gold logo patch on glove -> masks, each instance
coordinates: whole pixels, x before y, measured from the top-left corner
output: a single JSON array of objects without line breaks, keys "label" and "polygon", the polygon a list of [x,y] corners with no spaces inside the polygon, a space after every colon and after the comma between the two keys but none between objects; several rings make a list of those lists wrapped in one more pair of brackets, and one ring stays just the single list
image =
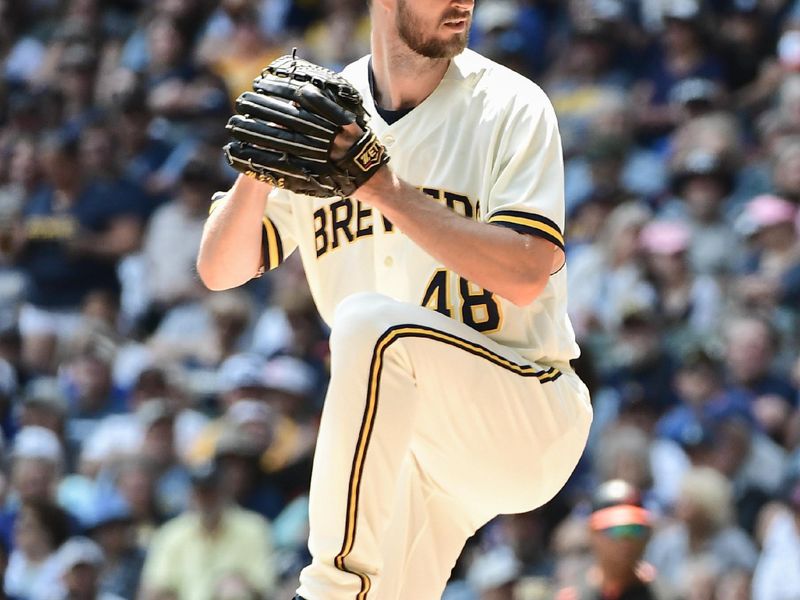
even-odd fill
[{"label": "gold logo patch on glove", "polygon": [[364,172],[368,172],[381,163],[385,149],[373,133],[367,143],[358,154],[354,157],[354,161],[359,168]]}]

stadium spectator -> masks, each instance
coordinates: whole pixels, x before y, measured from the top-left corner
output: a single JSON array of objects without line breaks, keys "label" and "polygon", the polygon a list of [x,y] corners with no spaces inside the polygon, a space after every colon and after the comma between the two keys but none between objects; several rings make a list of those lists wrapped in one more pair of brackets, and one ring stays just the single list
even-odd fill
[{"label": "stadium spectator", "polygon": [[[329,371],[327,329],[316,311],[296,252],[277,271],[228,293],[203,290],[194,272],[193,242],[214,192],[226,189],[235,176],[220,153],[232,101],[273,57],[292,51],[336,70],[366,51],[369,27],[364,2],[291,0],[0,0],[0,445],[7,459],[0,470],[0,560],[14,550],[13,532],[22,506],[54,501],[78,519],[106,556],[99,573],[100,590],[129,599],[138,593],[142,561],[153,535],[169,517],[188,518],[189,468],[217,458],[233,510],[252,509],[272,521],[276,598],[292,598],[299,569],[307,562],[308,492],[311,455]],[[445,599],[553,597],[560,588],[583,589],[591,564],[588,503],[598,483],[618,475],[641,487],[654,527],[651,545],[664,556],[678,595],[697,600],[747,597],[754,542],[760,554],[751,589],[754,600],[789,600],[797,524],[781,480],[800,466],[800,297],[798,293],[800,177],[800,0],[482,0],[475,5],[470,45],[543,86],[555,105],[564,142],[569,313],[583,353],[575,365],[590,385],[596,415],[589,447],[563,494],[535,512],[496,519],[477,532],[456,567]],[[206,588],[212,599],[256,598],[261,592],[247,574],[224,573]],[[25,522],[35,562],[51,554],[51,544]],[[95,566],[76,566],[90,597]],[[680,545],[687,535],[705,545],[702,552]],[[17,552],[13,569],[37,570]],[[57,575],[48,575],[54,592],[64,592]]]},{"label": "stadium spectator", "polygon": [[[184,167],[177,196],[157,209],[150,220],[143,241],[142,251],[150,311],[162,315],[172,306],[204,297],[207,293],[193,273],[203,225],[209,209],[211,196],[222,186],[221,177],[217,172],[215,162],[197,157]],[[175,236],[176,231],[182,232],[180,237]]]},{"label": "stadium spectator", "polygon": [[30,381],[20,404],[16,420],[19,426],[23,428],[30,426],[38,426],[52,431],[64,443],[64,439],[68,408],[68,401],[57,379],[53,378],[42,377]]},{"label": "stadium spectator", "polygon": [[771,497],[775,497],[779,490],[783,465],[787,462],[785,452],[774,442],[754,427],[751,420],[736,411],[727,410],[713,415],[711,432],[713,444],[706,463],[725,475],[733,485],[734,499],[737,524],[750,534],[755,530],[758,513]]},{"label": "stadium spectator", "polygon": [[692,562],[708,557],[715,564],[720,576],[741,570],[751,573],[755,567],[757,556],[756,548],[745,532],[733,525],[733,509],[731,485],[724,475],[709,467],[695,467],[687,473],[681,485],[681,493],[675,512],[677,521],[656,532],[648,545],[645,557],[669,585],[682,592],[692,588],[688,583]]},{"label": "stadium spectator", "polygon": [[69,135],[75,135],[101,114],[101,110],[94,104],[94,98],[99,57],[92,40],[80,33],[81,25],[75,21],[65,21],[59,34],[65,39],[59,40],[50,48],[56,58],[55,67],[60,76],[53,78],[58,85],[57,91],[60,93],[65,129]]},{"label": "stadium spectator", "polygon": [[24,236],[17,242],[18,264],[29,276],[29,291],[20,320],[24,354],[27,364],[34,370],[46,373],[53,371],[57,341],[68,339],[76,333],[80,320],[79,309],[89,292],[99,289],[119,293],[119,284],[115,270],[116,260],[137,247],[141,229],[137,208],[114,194],[100,182],[84,179],[77,158],[77,144],[61,135],[53,135],[44,142],[42,156],[47,182],[28,199],[22,215]]},{"label": "stadium spectator", "polygon": [[737,246],[738,240],[726,216],[725,204],[734,187],[734,174],[724,157],[703,149],[696,149],[689,152],[673,166],[671,189],[678,200],[666,206],[662,213],[669,217],[674,216],[686,222],[691,229],[689,244],[689,258],[694,272],[715,275],[726,274],[738,266]]},{"label": "stadium spectator", "polygon": [[301,360],[314,370],[315,376],[313,394],[319,407],[327,384],[328,371],[327,358],[328,354],[327,327],[322,321],[317,311],[305,280],[297,281],[298,270],[295,262],[295,271],[287,270],[284,278],[278,281],[273,293],[275,307],[265,310],[256,324],[251,349],[271,358],[277,355],[287,355]]},{"label": "stadium spectator", "polygon": [[175,413],[165,399],[149,399],[140,405],[135,414],[140,424],[142,437],[136,454],[148,461],[157,474],[156,494],[158,505],[169,514],[177,514],[188,506],[189,488],[189,479],[187,470],[179,461],[175,446]]},{"label": "stadium spectator", "polygon": [[603,599],[607,598],[646,599],[672,598],[670,591],[658,580],[652,566],[642,561],[646,546],[651,534],[652,526],[652,517],[642,505],[638,490],[629,483],[618,479],[603,482],[595,492],[592,503],[592,512],[589,518],[590,539],[594,563],[580,575],[575,587],[567,587],[559,591],[557,598]]},{"label": "stadium spectator", "polygon": [[545,86],[564,130],[563,144],[569,156],[584,138],[588,126],[594,114],[610,99],[616,96],[620,88],[626,87],[630,76],[613,60],[616,49],[616,41],[613,35],[613,26],[609,23],[597,20],[587,20],[576,23],[565,52],[545,76]]},{"label": "stadium spectator", "polygon": [[[178,144],[181,134],[192,133],[190,129],[207,130],[211,122],[208,117],[222,118],[230,106],[224,84],[220,79],[192,61],[191,46],[191,32],[186,24],[171,15],[156,15],[147,26],[147,59],[139,74],[144,82],[150,110],[156,115],[164,118],[168,127],[167,139]],[[188,138],[196,140],[197,130]],[[200,11],[188,16],[197,17]]]},{"label": "stadium spectator", "polygon": [[266,363],[264,358],[254,353],[240,353],[230,356],[218,366],[216,380],[220,406],[224,411],[240,400],[248,398],[263,400],[266,393],[266,387],[264,381],[264,367]]},{"label": "stadium spectator", "polygon": [[5,267],[11,261],[10,253],[13,249],[14,236],[20,234],[17,223],[23,210],[25,201],[34,191],[41,181],[40,165],[37,159],[38,149],[37,140],[33,137],[21,135],[15,139],[5,153],[8,163],[6,180],[0,188],[0,222],[2,226],[1,234],[0,256]]},{"label": "stadium spectator", "polygon": [[726,375],[730,386],[749,395],[753,404],[753,413],[766,431],[778,439],[782,438],[782,430],[791,411],[797,404],[797,393],[788,378],[775,373],[773,369],[773,362],[779,349],[778,334],[769,322],[754,316],[745,316],[732,319],[727,325],[725,330],[727,347],[726,356]]},{"label": "stadium spectator", "polygon": [[205,296],[200,303],[184,303],[177,306],[167,313],[150,339],[150,345],[158,358],[175,363],[192,366],[196,369],[205,369],[210,370],[221,369],[225,361],[246,350],[248,327],[251,322],[253,309],[251,299],[240,290],[229,290]]},{"label": "stadium spectator", "polygon": [[723,96],[721,87],[717,82],[701,77],[685,79],[672,88],[669,95],[669,101],[676,115],[676,122],[680,125],[687,123],[698,117],[709,114],[724,108]]},{"label": "stadium spectator", "polygon": [[[226,410],[220,419],[211,423],[198,437],[191,453],[191,460],[197,464],[206,461],[223,450],[227,453],[251,452],[257,450],[259,472],[250,474],[257,480],[263,480],[259,486],[265,504],[260,511],[246,502],[257,501],[256,496],[244,501],[244,507],[255,509],[273,519],[281,508],[268,498],[278,492],[284,500],[302,491],[309,477],[316,435],[316,421],[308,418],[314,373],[299,360],[289,357],[277,357],[261,366],[257,358],[241,355],[224,362],[225,371],[238,378],[239,388],[223,395]],[[248,441],[245,448],[224,439],[226,431],[229,438],[235,433],[242,441]],[[244,370],[255,369],[248,375]],[[240,374],[233,371],[242,368]]]},{"label": "stadium spectator", "polygon": [[743,274],[736,287],[744,305],[754,308],[772,309],[780,305],[794,311],[800,303],[800,235],[796,222],[799,213],[797,206],[782,198],[770,195],[760,195],[750,201],[746,206],[738,222],[740,231],[752,240],[752,252],[743,268]]},{"label": "stadium spectator", "polygon": [[734,92],[741,90],[755,81],[760,74],[761,66],[771,53],[774,37],[767,25],[767,14],[758,1],[741,0],[728,3],[723,12],[720,27],[720,41],[721,55],[725,68],[725,78],[728,89]]},{"label": "stadium spectator", "polygon": [[[240,414],[238,427],[232,424],[224,426],[216,442],[214,457],[223,473],[224,486],[230,493],[232,499],[239,506],[257,513],[268,519],[276,518],[286,503],[281,489],[264,472],[260,465],[260,459],[271,443],[271,430],[273,426],[269,416],[265,414],[258,416],[254,414],[262,411],[264,405],[245,400],[235,404],[236,412],[253,411],[252,415]],[[259,436],[253,429],[261,429],[268,438],[264,442],[258,440]]]},{"label": "stadium spectator", "polygon": [[791,130],[793,134],[776,143],[774,151],[772,177],[774,190],[778,195],[791,201],[796,205],[800,204],[800,166],[800,129],[796,126]]},{"label": "stadium spectator", "polygon": [[784,504],[765,508],[761,525],[762,536],[761,543],[763,549],[753,577],[752,586],[752,600],[781,600],[800,595],[800,571],[793,567],[800,561],[800,471],[790,475],[785,483],[782,498]]},{"label": "stadium spectator", "polygon": [[677,400],[675,392],[671,385],[677,366],[676,354],[666,345],[659,313],[652,307],[628,307],[623,315],[614,340],[611,359],[611,367],[607,372],[607,384],[616,389],[619,394],[624,396],[629,403],[634,404],[640,400],[651,405],[656,412],[661,413],[675,404]]},{"label": "stadium spectator", "polygon": [[194,511],[182,515],[167,523],[157,531],[151,544],[144,569],[142,583],[145,599],[157,599],[173,593],[177,598],[211,599],[214,589],[224,577],[238,572],[246,581],[251,590],[266,594],[273,590],[275,567],[269,538],[270,530],[267,521],[253,513],[231,506],[228,491],[222,488],[221,473],[217,465],[212,463],[199,466],[192,473]]},{"label": "stadium spectator", "polygon": [[81,133],[78,148],[82,171],[87,179],[104,183],[109,189],[108,194],[118,198],[127,205],[133,207],[139,215],[144,216],[149,208],[147,195],[140,181],[131,179],[123,172],[120,166],[120,157],[113,129],[116,123],[107,118],[102,119],[98,118],[84,127]]},{"label": "stadium spectator", "polygon": [[638,117],[640,129],[651,134],[664,134],[677,124],[676,112],[670,104],[670,94],[675,86],[688,79],[700,77],[714,81],[723,80],[723,70],[718,60],[712,53],[704,34],[705,18],[700,2],[693,0],[682,0],[663,4],[661,17],[663,29],[658,39],[658,45],[653,59],[646,69],[638,94],[640,101],[634,105],[639,110]]},{"label": "stadium spectator", "polygon": [[640,241],[645,253],[647,275],[655,290],[658,300],[655,310],[661,321],[666,342],[676,353],[713,333],[717,329],[718,308],[723,298],[716,280],[706,275],[695,274],[690,267],[688,256],[691,234],[689,226],[681,222],[656,220],[648,224],[641,232]]},{"label": "stadium spectator", "polygon": [[65,466],[63,449],[56,435],[51,431],[39,426],[29,426],[18,432],[14,440],[11,455],[10,486],[12,492],[0,514],[0,534],[4,546],[11,549],[14,545],[13,537],[16,522],[19,516],[20,506],[32,502],[51,502],[55,500],[57,488]]},{"label": "stadium spectator", "polygon": [[14,531],[15,546],[10,555],[4,581],[4,589],[6,594],[13,598],[24,598],[30,600],[48,600],[49,595],[59,584],[60,570],[58,550],[70,536],[71,524],[69,514],[49,500],[28,500],[21,507]]},{"label": "stadium spectator", "polygon": [[127,408],[124,392],[114,385],[112,374],[112,348],[89,341],[73,358],[64,364],[64,377],[66,384],[69,407],[67,427],[67,439],[71,449],[79,449],[82,444],[96,429],[105,417],[124,412]]},{"label": "stadium spectator", "polygon": [[115,141],[118,150],[121,167],[121,174],[129,180],[139,182],[143,187],[148,196],[146,205],[142,207],[144,217],[148,216],[156,206],[164,200],[163,196],[174,175],[162,173],[162,169],[170,156],[173,148],[170,144],[154,135],[153,130],[153,116],[147,104],[147,95],[141,87],[121,91],[115,106],[119,113],[115,115],[117,124]]},{"label": "stadium spectator", "polygon": [[582,285],[571,285],[574,290],[569,299],[569,311],[577,331],[585,337],[597,328],[612,333],[618,328],[624,312],[629,311],[637,306],[648,306],[655,301],[653,288],[643,280],[639,240],[640,231],[652,214],[648,209],[636,203],[626,203],[613,210],[605,221],[599,216],[600,230],[596,239],[589,239],[587,244],[570,249],[570,270],[567,274],[572,282],[580,281]]},{"label": "stadium spectator", "polygon": [[249,0],[243,2],[239,0],[223,0],[220,4],[230,23],[231,27],[216,35],[207,35],[199,41],[197,51],[198,60],[223,79],[227,88],[232,104],[240,93],[251,87],[254,73],[259,73],[264,66],[280,56],[282,50],[264,32],[259,21],[259,12],[257,3]]},{"label": "stadium spectator", "polygon": [[84,537],[74,537],[67,541],[60,549],[56,557],[61,580],[61,592],[53,591],[48,595],[48,599],[57,600],[124,600],[120,596],[100,590],[99,581],[99,575],[105,560],[102,549],[89,539]]},{"label": "stadium spectator", "polygon": [[157,480],[155,468],[146,460],[136,457],[132,457],[120,462],[116,470],[115,484],[118,491],[130,508],[134,524],[135,537],[136,543],[139,547],[146,550],[155,531],[168,517],[164,510],[158,505],[156,493],[156,484]]},{"label": "stadium spectator", "polygon": [[693,435],[689,430],[712,423],[714,417],[725,412],[737,413],[746,418],[752,418],[749,403],[749,395],[726,389],[724,381],[724,368],[720,361],[699,346],[685,352],[674,382],[680,403],[661,418],[657,426],[657,431],[660,436],[679,442],[685,441],[687,436]]},{"label": "stadium spectator", "polygon": [[591,547],[590,534],[588,523],[588,515],[577,516],[573,515],[563,520],[556,528],[553,535],[550,551],[554,555],[555,561],[552,579],[552,595],[556,597],[556,590],[564,588],[570,589],[583,584],[585,575],[594,563]]},{"label": "stadium spectator", "polygon": [[515,587],[521,571],[521,565],[509,548],[499,547],[478,556],[471,565],[468,572],[468,580],[473,588],[477,593],[478,600],[513,600]]},{"label": "stadium spectator", "polygon": [[[612,136],[603,136],[594,132],[583,149],[582,155],[586,162],[589,181],[583,197],[578,199],[581,203],[574,209],[577,211],[586,210],[589,203],[596,208],[605,208],[608,213],[619,205],[627,201],[636,200],[634,192],[628,187],[629,183],[625,181],[625,174],[624,170],[629,159],[630,148],[625,140]],[[578,231],[579,236],[593,238],[591,228],[588,232]]]},{"label": "stadium spectator", "polygon": [[86,533],[101,549],[105,559],[99,575],[99,586],[102,591],[128,599],[136,598],[145,555],[144,551],[136,545],[131,511],[124,499],[116,491],[97,495],[93,513],[83,522]]},{"label": "stadium spectator", "polygon": [[594,456],[595,463],[594,470],[600,481],[615,480],[623,481],[639,490],[646,491],[653,485],[653,475],[651,471],[650,440],[645,432],[635,427],[628,425],[621,425],[605,432],[599,443]]}]

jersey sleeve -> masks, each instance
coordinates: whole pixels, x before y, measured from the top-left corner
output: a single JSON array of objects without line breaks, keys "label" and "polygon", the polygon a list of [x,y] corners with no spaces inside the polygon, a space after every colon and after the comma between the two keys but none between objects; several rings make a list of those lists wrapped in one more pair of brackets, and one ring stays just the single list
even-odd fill
[{"label": "jersey sleeve", "polygon": [[[268,198],[263,218],[262,243],[262,267],[259,271],[258,275],[277,267],[294,251],[297,245],[293,229],[292,204],[288,193],[283,190],[273,189]],[[209,211],[209,215],[227,200],[226,192],[218,192],[213,195]]]},{"label": "jersey sleeve", "polygon": [[493,177],[485,209],[484,218],[487,222],[552,241],[554,252],[551,274],[563,268],[565,260],[564,247],[564,171],[560,136],[554,111],[547,97],[537,87],[538,102],[532,102],[517,110],[506,121],[498,148],[492,173]]}]

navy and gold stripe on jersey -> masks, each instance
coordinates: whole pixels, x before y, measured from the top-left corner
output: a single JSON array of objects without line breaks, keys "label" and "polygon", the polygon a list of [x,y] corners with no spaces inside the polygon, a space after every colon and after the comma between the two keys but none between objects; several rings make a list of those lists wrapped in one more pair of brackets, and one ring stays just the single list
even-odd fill
[{"label": "navy and gold stripe on jersey", "polygon": [[349,566],[346,561],[353,549],[356,540],[359,500],[367,453],[377,415],[380,396],[381,382],[385,352],[392,344],[403,338],[425,338],[454,347],[486,360],[504,370],[545,383],[555,381],[561,376],[561,372],[555,368],[540,369],[530,364],[518,364],[482,346],[441,330],[419,325],[405,324],[389,328],[377,341],[373,350],[369,371],[365,406],[352,463],[348,484],[348,491],[342,547],[333,560],[337,569],[357,576],[361,582],[361,587],[354,600],[365,600],[372,586],[369,575]]},{"label": "navy and gold stripe on jersey", "polygon": [[265,270],[273,269],[282,263],[284,258],[283,246],[279,232],[273,221],[267,217],[263,217],[264,233],[262,240],[262,244]]},{"label": "navy and gold stripe on jersey", "polygon": [[[278,229],[270,218],[263,216],[262,247],[263,264],[258,274],[275,268],[283,262],[284,258],[283,244]],[[219,192],[212,196],[212,201],[208,211],[210,215],[226,198],[225,193]]]},{"label": "navy and gold stripe on jersey", "polygon": [[497,225],[508,227],[516,231],[533,235],[546,239],[556,245],[559,249],[564,250],[564,237],[559,227],[555,222],[548,218],[538,214],[512,210],[498,210],[489,216],[488,222]]}]

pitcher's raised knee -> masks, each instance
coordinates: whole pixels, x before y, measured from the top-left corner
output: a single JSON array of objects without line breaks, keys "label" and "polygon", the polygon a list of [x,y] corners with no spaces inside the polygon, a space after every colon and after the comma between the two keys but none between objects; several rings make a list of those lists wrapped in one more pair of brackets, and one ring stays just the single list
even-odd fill
[{"label": "pitcher's raised knee", "polygon": [[374,293],[359,293],[347,297],[340,303],[335,312],[330,339],[331,346],[343,349],[366,346],[371,350],[379,338],[393,326],[408,322],[410,309],[417,308],[412,305],[395,300],[385,295]]}]

